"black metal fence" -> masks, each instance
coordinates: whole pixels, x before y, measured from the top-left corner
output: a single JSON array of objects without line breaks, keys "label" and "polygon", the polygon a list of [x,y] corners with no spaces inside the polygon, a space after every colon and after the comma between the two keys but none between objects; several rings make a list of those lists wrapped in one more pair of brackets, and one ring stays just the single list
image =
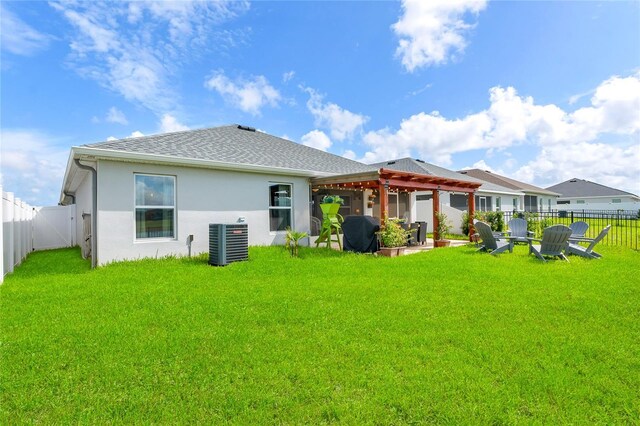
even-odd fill
[{"label": "black metal fence", "polygon": [[584,221],[590,225],[585,236],[589,238],[595,238],[606,225],[612,225],[609,233],[599,244],[628,247],[636,250],[640,249],[640,211],[618,210],[609,211],[597,210],[581,210],[575,211],[553,210],[534,213],[504,212],[504,225],[513,217],[522,217],[528,220],[530,230],[536,231],[536,236],[540,237],[543,229],[550,225],[561,224],[568,225],[577,221]]}]

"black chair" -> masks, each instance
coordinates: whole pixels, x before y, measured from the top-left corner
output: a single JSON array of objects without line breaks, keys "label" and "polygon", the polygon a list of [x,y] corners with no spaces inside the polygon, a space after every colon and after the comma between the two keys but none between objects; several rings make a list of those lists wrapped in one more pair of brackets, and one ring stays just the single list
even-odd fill
[{"label": "black chair", "polygon": [[426,243],[427,227],[427,222],[423,222],[422,221],[414,223],[419,226],[417,232],[415,236],[416,243],[420,245],[424,245]]}]

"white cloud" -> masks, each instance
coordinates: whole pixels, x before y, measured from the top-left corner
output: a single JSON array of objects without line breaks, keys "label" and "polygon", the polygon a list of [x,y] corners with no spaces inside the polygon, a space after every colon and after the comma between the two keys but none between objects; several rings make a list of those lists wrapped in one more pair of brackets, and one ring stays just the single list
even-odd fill
[{"label": "white cloud", "polygon": [[0,33],[0,44],[3,50],[19,55],[28,56],[32,55],[38,51],[44,49],[48,46],[51,37],[39,32],[20,19],[13,13],[6,8],[1,2],[0,5],[0,26],[2,30]]},{"label": "white cloud", "polygon": [[162,133],[175,132],[189,130],[189,127],[177,121],[175,117],[167,113],[162,116],[160,124],[160,129]]},{"label": "white cloud", "polygon": [[285,84],[286,83],[291,80],[294,76],[295,75],[295,71],[292,70],[284,73],[283,72],[282,80]]},{"label": "white cloud", "polygon": [[108,136],[106,140],[108,141],[112,141],[119,140],[113,136]]},{"label": "white cloud", "polygon": [[127,137],[132,138],[142,137],[145,136],[142,132],[138,131],[134,131]]},{"label": "white cloud", "polygon": [[66,161],[69,154],[68,146],[64,145],[58,140],[31,129],[2,129],[0,133],[1,147],[1,166],[3,190],[9,192],[14,192],[16,196],[34,206],[49,205],[57,205],[60,186],[65,170]]},{"label": "white cloud", "polygon": [[348,159],[352,160],[356,160],[357,155],[356,154],[353,150],[347,150],[343,152],[342,156]]},{"label": "white cloud", "polygon": [[277,89],[270,85],[265,76],[256,76],[249,80],[239,79],[233,81],[226,77],[222,71],[218,71],[205,81],[205,87],[209,89],[217,91],[226,101],[245,112],[257,115],[264,106],[269,105],[273,107],[277,106],[281,99],[281,96]]},{"label": "white cloud", "polygon": [[123,2],[50,2],[51,6],[62,14],[72,26],[74,30],[70,37],[71,54],[68,59],[69,64],[82,76],[96,81],[102,86],[121,95],[129,101],[142,105],[159,115],[165,111],[175,108],[180,99],[173,87],[176,77],[185,64],[200,57],[215,48],[233,43],[234,34],[217,30],[216,26],[248,10],[248,2],[213,2],[191,1],[167,2],[143,1]]},{"label": "white cloud", "polygon": [[357,131],[361,130],[363,125],[367,122],[369,118],[363,115],[354,113],[343,108],[334,103],[327,102],[323,102],[323,96],[311,88],[301,88],[311,96],[307,102],[307,107],[314,117],[316,126],[323,127],[328,129],[332,138],[338,141],[342,141],[346,139],[351,139]]},{"label": "white cloud", "polygon": [[329,137],[323,132],[319,130],[313,130],[302,136],[301,141],[302,144],[311,147],[324,151],[326,151],[331,147],[332,143]]},{"label": "white cloud", "polygon": [[124,113],[117,108],[115,107],[111,107],[107,113],[106,118],[105,118],[107,122],[120,124],[124,125],[128,125],[128,121]]},{"label": "white cloud", "polygon": [[401,59],[403,65],[410,73],[421,67],[445,64],[455,55],[463,52],[467,44],[464,35],[475,26],[464,21],[466,13],[476,15],[486,7],[486,0],[428,0],[402,0],[403,13],[398,22],[392,25],[393,30],[400,39],[396,53]]},{"label": "white cloud", "polygon": [[[521,97],[512,86],[507,88],[495,87],[490,90],[490,106],[485,110],[455,119],[448,119],[436,112],[416,114],[402,121],[398,130],[383,129],[366,133],[362,140],[369,149],[361,159],[367,163],[406,156],[415,156],[445,165],[451,164],[453,154],[477,150],[494,154],[516,145],[529,145],[541,150],[537,157],[512,174],[515,178],[550,185],[572,177],[579,177],[629,190],[640,182],[640,73],[626,77],[615,76],[605,81],[594,90],[591,105],[569,112],[553,104],[537,105],[532,97]],[[509,161],[509,168],[516,166],[512,157]]]}]

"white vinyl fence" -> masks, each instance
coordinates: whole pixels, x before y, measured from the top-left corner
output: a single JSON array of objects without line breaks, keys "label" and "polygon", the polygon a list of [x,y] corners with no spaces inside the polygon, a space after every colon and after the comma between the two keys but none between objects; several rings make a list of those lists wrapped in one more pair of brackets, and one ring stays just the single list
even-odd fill
[{"label": "white vinyl fence", "polygon": [[75,206],[59,206],[35,208],[15,197],[13,193],[1,191],[2,199],[0,206],[0,216],[2,220],[2,226],[0,230],[0,238],[2,242],[0,249],[0,284],[3,280],[5,275],[13,272],[15,267],[19,265],[31,251],[74,246],[75,226],[74,218]]}]

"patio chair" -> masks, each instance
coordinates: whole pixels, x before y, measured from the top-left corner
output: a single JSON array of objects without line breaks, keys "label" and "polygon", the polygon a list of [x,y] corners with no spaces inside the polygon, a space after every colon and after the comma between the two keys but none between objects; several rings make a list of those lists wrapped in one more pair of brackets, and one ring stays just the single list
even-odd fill
[{"label": "patio chair", "polygon": [[[568,262],[568,260],[562,252],[566,249],[571,232],[569,227],[562,225],[554,225],[544,229],[542,239],[528,238],[529,244],[529,253],[532,253],[539,259],[546,262],[545,256],[558,257]],[[537,241],[541,243],[540,245],[534,245],[532,241]]]},{"label": "patio chair", "polygon": [[[596,238],[592,239],[585,238],[581,238],[573,239],[573,236],[569,241],[569,243],[565,251],[568,254],[576,255],[591,259],[598,259],[602,257],[599,253],[593,251],[593,249],[608,233],[612,225],[609,225],[604,228]],[[590,243],[588,247],[579,246],[578,242],[588,242]]]},{"label": "patio chair", "polygon": [[533,237],[535,233],[527,230],[527,220],[520,218],[512,218],[507,224],[510,231],[510,235],[513,242],[521,242],[528,243],[528,237]]},{"label": "patio chair", "polygon": [[[503,252],[508,249],[511,253],[513,250],[513,244],[510,237],[496,237],[493,233],[489,225],[481,221],[477,221],[474,226],[482,242],[478,250],[479,251],[488,251],[490,254],[495,255]],[[508,241],[503,241],[504,238]]]},{"label": "patio chair", "polygon": [[586,232],[589,228],[589,224],[583,221],[578,221],[570,224],[569,227],[572,231],[571,239],[572,238],[580,238],[585,237]]}]

